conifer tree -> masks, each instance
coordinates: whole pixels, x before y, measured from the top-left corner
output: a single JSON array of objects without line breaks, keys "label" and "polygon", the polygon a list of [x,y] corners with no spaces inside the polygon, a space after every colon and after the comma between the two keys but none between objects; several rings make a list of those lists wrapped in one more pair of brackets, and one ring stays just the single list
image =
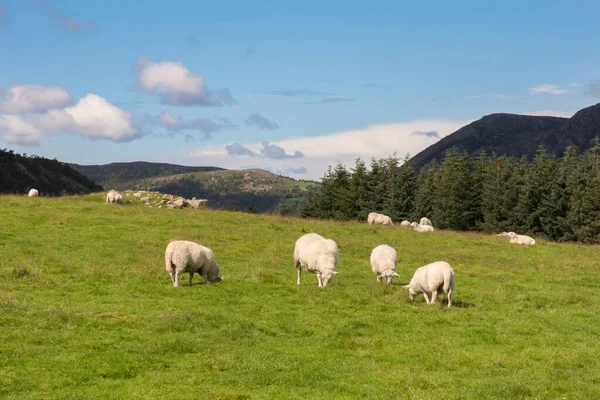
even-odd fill
[{"label": "conifer tree", "polygon": [[438,173],[434,195],[435,200],[431,219],[439,228],[446,229],[466,230],[474,226],[475,207],[473,189],[473,176],[471,172],[471,159],[466,152],[458,152],[456,148],[451,148],[447,153]]},{"label": "conifer tree", "polygon": [[436,176],[439,169],[439,166],[435,159],[430,164],[421,169],[416,181],[417,188],[415,194],[414,205],[412,215],[412,220],[420,221],[419,219],[426,216],[431,217],[434,206],[435,194]]},{"label": "conifer tree", "polygon": [[414,166],[410,160],[408,153],[403,160],[403,164],[399,167],[398,172],[392,186],[392,197],[390,217],[394,220],[409,220],[413,212],[416,186],[416,175]]}]

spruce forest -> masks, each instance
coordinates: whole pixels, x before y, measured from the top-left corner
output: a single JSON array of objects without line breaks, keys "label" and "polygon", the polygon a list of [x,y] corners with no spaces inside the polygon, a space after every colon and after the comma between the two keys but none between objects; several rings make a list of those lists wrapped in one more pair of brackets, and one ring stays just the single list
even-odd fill
[{"label": "spruce forest", "polygon": [[558,241],[600,242],[600,144],[596,138],[596,145],[580,154],[576,146],[569,146],[561,159],[540,146],[532,160],[483,153],[475,157],[454,148],[447,151],[443,160],[435,160],[417,172],[407,155],[403,161],[394,156],[380,159],[372,159],[369,166],[359,158],[350,170],[341,164],[329,168],[322,179],[321,185],[310,190],[299,211],[303,217],[349,220],[366,220],[369,212],[375,211],[389,215],[395,223],[404,220],[416,221],[425,215],[431,219],[435,227],[448,230],[493,232],[512,231],[522,234],[539,236]]}]

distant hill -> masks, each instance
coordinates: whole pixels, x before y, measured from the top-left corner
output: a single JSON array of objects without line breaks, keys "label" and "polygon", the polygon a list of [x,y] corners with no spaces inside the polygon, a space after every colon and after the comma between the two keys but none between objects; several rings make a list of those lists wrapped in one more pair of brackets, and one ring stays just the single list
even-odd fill
[{"label": "distant hill", "polygon": [[113,163],[101,165],[89,165],[69,164],[75,169],[88,177],[95,182],[109,189],[124,190],[131,189],[134,184],[141,179],[192,172],[203,172],[224,170],[222,168],[206,166],[184,166],[165,163],[139,162],[129,162]]},{"label": "distant hill", "polygon": [[108,189],[127,190],[146,190],[163,192],[190,198],[195,197],[209,200],[208,206],[213,208],[261,212],[275,211],[292,214],[296,212],[299,204],[307,193],[307,187],[311,185],[319,185],[315,182],[299,181],[260,169],[238,170],[229,170],[213,167],[190,167],[175,165],[141,162],[117,163],[103,165],[71,165]]},{"label": "distant hill", "polygon": [[11,150],[0,149],[0,193],[26,194],[31,188],[35,188],[43,195],[80,194],[103,190],[102,186],[95,183],[83,174],[64,163],[58,161],[36,156],[28,156],[15,153]]},{"label": "distant hill", "polygon": [[576,144],[582,152],[593,146],[596,136],[600,136],[600,103],[596,105],[582,109],[570,118],[564,118],[540,116],[530,116],[510,114],[492,114],[484,117],[462,128],[427,148],[413,157],[412,161],[418,169],[435,159],[441,160],[448,149],[455,147],[467,151],[470,155],[475,156],[484,151],[490,154],[494,152],[499,155],[508,155],[518,157],[525,155],[532,158],[541,143],[549,152],[561,156],[569,144]]}]

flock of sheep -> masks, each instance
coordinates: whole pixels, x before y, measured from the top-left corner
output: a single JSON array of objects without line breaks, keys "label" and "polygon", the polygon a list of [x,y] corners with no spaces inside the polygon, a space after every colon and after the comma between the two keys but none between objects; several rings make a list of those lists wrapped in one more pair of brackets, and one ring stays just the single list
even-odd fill
[{"label": "flock of sheep", "polygon": [[[194,274],[198,273],[207,282],[221,282],[221,268],[216,261],[212,250],[195,242],[180,240],[169,242],[165,252],[165,268],[169,273],[174,287],[179,287],[179,281],[182,273],[189,273],[189,284],[191,287]],[[339,258],[337,245],[335,241],[327,239],[316,233],[310,233],[302,236],[296,241],[294,251],[294,266],[297,270],[297,284],[301,285],[301,273],[303,268],[317,275],[318,287],[323,288],[337,275],[336,269]],[[410,299],[414,300],[415,296],[422,293],[427,303],[434,304],[439,293],[446,293],[449,308],[452,304],[452,294],[456,286],[454,271],[448,263],[443,261],[438,261],[418,268],[415,272],[409,284],[404,286],[409,292]],[[379,283],[385,278],[387,285],[391,284],[394,277],[399,276],[396,272],[397,254],[393,248],[384,244],[374,248],[370,257],[371,268]]]},{"label": "flock of sheep", "polygon": [[[419,223],[406,220],[402,221],[400,225],[403,226],[411,226],[417,232],[435,232],[431,222],[428,218],[424,217],[420,219]],[[535,245],[536,241],[532,237],[525,235],[520,235],[513,232],[502,232],[496,236],[509,236],[509,243],[527,245]],[[390,217],[376,212],[370,212],[367,220],[369,225],[374,224],[387,225],[392,226],[394,225]]]},{"label": "flock of sheep", "polygon": [[[165,251],[165,266],[170,275],[174,287],[178,287],[181,273],[189,273],[189,285],[192,285],[193,276],[196,272],[207,282],[221,282],[221,270],[211,249],[191,241],[176,240],[169,243]],[[338,263],[339,256],[336,242],[325,238],[316,233],[310,233],[302,236],[296,241],[293,255],[294,266],[297,270],[297,284],[300,285],[302,268],[317,275],[318,287],[322,288],[328,285],[337,273],[335,269]],[[427,304],[433,304],[441,293],[446,294],[449,308],[452,304],[452,294],[456,287],[455,274],[450,264],[442,260],[417,268],[409,284],[402,286],[408,290],[411,301],[419,294],[423,294]],[[372,271],[376,276],[378,283],[385,279],[388,285],[392,283],[393,278],[399,276],[396,272],[397,254],[393,247],[383,244],[372,249],[370,260]],[[418,222],[402,221],[401,226],[412,226],[416,232],[433,232],[434,228],[428,218],[424,217]],[[511,244],[535,245],[535,240],[531,237],[510,232],[502,232],[497,236],[508,236]],[[393,225],[391,218],[383,214],[373,212],[368,215],[367,224]],[[123,203],[123,196],[113,189],[106,194],[106,203]],[[39,196],[37,189],[31,189],[28,194],[29,198]]]}]

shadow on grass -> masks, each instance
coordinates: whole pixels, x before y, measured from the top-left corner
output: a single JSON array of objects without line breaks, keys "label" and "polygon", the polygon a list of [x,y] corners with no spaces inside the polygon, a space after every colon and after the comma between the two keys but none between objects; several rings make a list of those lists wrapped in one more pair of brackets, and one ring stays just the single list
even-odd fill
[{"label": "shadow on grass", "polygon": [[475,305],[476,304],[463,301],[453,301],[452,306],[452,307],[463,308],[468,308],[475,307]]}]

